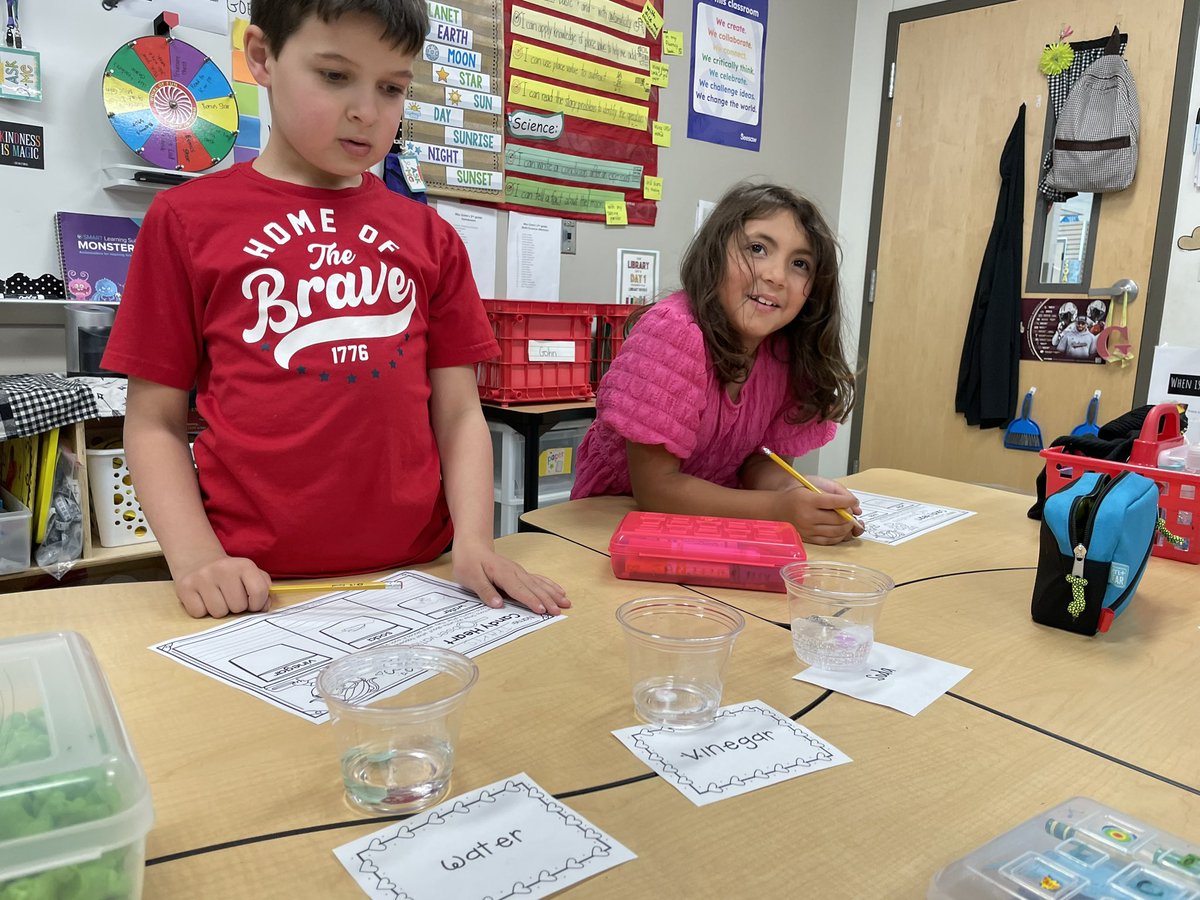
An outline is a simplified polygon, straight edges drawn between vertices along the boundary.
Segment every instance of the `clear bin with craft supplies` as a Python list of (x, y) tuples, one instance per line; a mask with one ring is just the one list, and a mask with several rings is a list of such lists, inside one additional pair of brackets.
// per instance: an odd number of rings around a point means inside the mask
[(133, 488), (124, 449), (116, 446), (115, 448), (86, 449), (87, 472), (94, 521), (98, 532), (100, 544), (105, 547), (116, 547), (152, 541), (156, 539), (146, 520)]
[(1139, 437), (1135, 439), (1127, 464), (1066, 453), (1056, 446), (1040, 452), (1046, 460), (1046, 493), (1048, 497), (1087, 472), (1098, 472), (1113, 475), (1126, 471), (1138, 473), (1153, 480), (1159, 487), (1159, 517), (1170, 538), (1160, 530), (1155, 537), (1151, 555), (1195, 564), (1200, 563), (1200, 531), (1196, 522), (1200, 512), (1200, 474), (1159, 468), (1156, 464), (1161, 452), (1186, 443), (1180, 432), (1179, 410), (1174, 403), (1156, 405), (1146, 417)]
[(476, 364), (478, 390), (481, 399), (499, 403), (503, 405), (592, 398), (593, 394), (589, 379), (591, 339), (594, 304), (541, 301), (486, 299), (483, 303), (500, 347), (500, 358)]
[(0, 574), (4, 574), (21, 571), (29, 567), (32, 542), (32, 511), (0, 486), (0, 568)]
[(779, 571), (783, 566), (807, 559), (804, 546), (794, 526), (782, 522), (633, 511), (625, 515), (614, 533), (609, 546), (613, 573), (620, 579), (694, 584), (783, 593), (786, 589)]
[(927, 894), (928, 900), (1036, 898), (1193, 898), (1200, 894), (1200, 848), (1149, 824), (1088, 798), (1077, 797), (1044, 811), (935, 873)]
[[(588, 427), (588, 423), (569, 422), (560, 424), (542, 434), (539, 439), (537, 472), (539, 495), (569, 492), (574, 483), (577, 452)], [(525, 486), (524, 458), (525, 438), (506, 424), (494, 422), (488, 422), (492, 442), (494, 475), (494, 499), (507, 505), (523, 501)]]
[(67, 897), (136, 900), (141, 897), (146, 838), (154, 819), (148, 782), (128, 739), (105, 678), (87, 642), (76, 632), (53, 632), (0, 640), (0, 897)]

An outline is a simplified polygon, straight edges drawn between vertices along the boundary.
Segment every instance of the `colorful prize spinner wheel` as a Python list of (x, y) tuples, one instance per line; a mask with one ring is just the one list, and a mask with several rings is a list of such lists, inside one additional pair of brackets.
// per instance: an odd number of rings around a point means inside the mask
[(234, 146), (238, 125), (238, 110), (232, 88), (220, 69), (201, 51), (182, 40), (160, 36), (149, 36), (131, 41), (116, 51), (107, 64), (103, 81), (103, 97), (108, 118), (120, 139), (149, 164), (166, 169), (194, 172), (204, 170), (221, 161)]

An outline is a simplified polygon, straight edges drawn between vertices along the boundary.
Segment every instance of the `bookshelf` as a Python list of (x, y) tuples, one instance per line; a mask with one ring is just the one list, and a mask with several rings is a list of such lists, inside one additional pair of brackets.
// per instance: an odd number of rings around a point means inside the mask
[[(89, 428), (106, 433), (120, 428), (120, 418), (79, 422), (63, 427), (59, 440), (69, 445), (80, 459), (79, 476), (83, 532), (82, 556), (74, 564), (72, 571), (88, 568), (110, 567), (136, 561), (161, 557), (162, 551), (156, 540), (114, 547), (104, 547), (100, 545), (95, 526), (95, 514), (92, 501), (84, 452)], [(0, 593), (6, 590), (5, 582), (27, 581), (46, 574), (35, 564), (28, 568), (0, 575)]]

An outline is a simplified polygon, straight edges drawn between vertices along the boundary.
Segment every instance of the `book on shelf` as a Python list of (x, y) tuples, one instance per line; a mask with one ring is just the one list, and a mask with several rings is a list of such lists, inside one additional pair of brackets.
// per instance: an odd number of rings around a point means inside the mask
[(30, 436), (10, 438), (0, 442), (0, 485), (10, 492), (21, 504), (32, 510), (35, 497), (40, 435), (35, 434)]
[(67, 300), (78, 302), (115, 303), (120, 301), (126, 282), (131, 256), (141, 220), (129, 217), (60, 211), (55, 214), (56, 240)]

